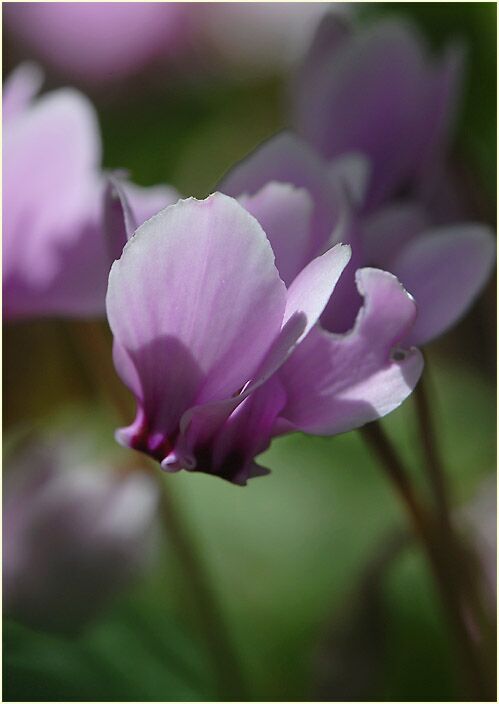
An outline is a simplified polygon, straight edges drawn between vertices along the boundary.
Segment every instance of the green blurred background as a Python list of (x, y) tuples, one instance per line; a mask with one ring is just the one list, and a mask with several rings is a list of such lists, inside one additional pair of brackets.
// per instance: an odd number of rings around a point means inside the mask
[[(452, 700), (462, 698), (456, 686), (455, 654), (424, 559), (406, 533), (406, 520), (384, 477), (357, 432), (330, 439), (291, 436), (274, 442), (264, 461), (273, 474), (242, 489), (207, 476), (182, 473), (165, 478), (188, 523), (215, 586), (248, 682), (250, 700)], [(4, 624), (4, 700), (92, 700), (107, 701), (216, 700), (209, 653), (205, 651), (172, 547), (165, 538), (160, 565), (80, 637), (69, 640), (32, 631), (8, 620)], [(263, 140), (286, 125), (284, 77), (261, 78), (257, 75), (244, 81), (216, 79), (172, 81), (150, 95), (130, 95), (126, 101), (95, 100), (101, 122), (105, 167), (125, 167), (141, 185), (169, 182), (185, 195), (206, 196), (226, 170)], [(33, 429), (80, 428), (95, 437), (95, 456), (107, 455), (118, 464), (129, 457), (112, 440), (116, 419), (90, 377), (73, 326), (58, 320), (4, 326), (4, 454), (6, 459)], [(426, 351), (433, 410), (456, 505), (467, 503), (484, 478), (495, 472), (496, 444), (495, 336), (496, 298), (494, 278), (464, 321)], [(376, 16), (401, 15), (414, 19), (435, 48), (455, 36), (465, 39), (469, 50), (468, 72), (454, 155), (464, 160), (477, 191), (477, 217), (495, 225), (496, 165), (496, 5), (492, 3), (375, 3), (357, 8), (371, 22)], [(410, 400), (383, 422), (424, 491), (413, 404)], [(92, 334), (83, 322), (78, 334)], [(7, 36), (6, 70), (10, 69)]]

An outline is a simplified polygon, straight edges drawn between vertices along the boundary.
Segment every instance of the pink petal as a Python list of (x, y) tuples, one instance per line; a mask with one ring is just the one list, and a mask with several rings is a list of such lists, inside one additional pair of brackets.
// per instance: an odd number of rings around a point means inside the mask
[(307, 144), (291, 133), (283, 132), (269, 140), (229, 172), (223, 180), (220, 188), (223, 192), (236, 197), (246, 194), (253, 195), (271, 181), (291, 184), (297, 187), (306, 189), (309, 193), (314, 205), (312, 224), (313, 236), (305, 260), (308, 261), (324, 251), (330, 240), (331, 235), (338, 223), (343, 202), (343, 193), (338, 192), (329, 180), (326, 165)]
[(449, 143), (457, 114), (462, 78), (465, 66), (465, 49), (461, 44), (457, 43), (448, 46), (442, 59), (428, 78), (427, 114), (423, 117), (426, 128), (423, 135), (423, 142), (418, 155), (418, 160), (420, 172), (421, 191), (432, 194), (442, 174), (442, 160)]
[(405, 340), (408, 344), (423, 344), (442, 333), (453, 324), (464, 314), (485, 284), (490, 275), (494, 260), (495, 245), (492, 233), (488, 227), (476, 224), (464, 224), (429, 230), (408, 244), (393, 263), (392, 269), (415, 299), (418, 307), (418, 318), (415, 325)]
[(288, 291), (284, 321), (288, 320), (296, 312), (303, 312), (307, 319), (307, 324), (301, 336), (302, 340), (318, 320), (326, 306), (340, 277), (351, 257), (351, 250), (349, 246), (339, 244), (329, 250), (324, 254), (313, 260), (303, 269), (293, 282)]
[(420, 204), (413, 202), (392, 202), (392, 203), (376, 210), (362, 221), (362, 245), (364, 261), (371, 266), (377, 266), (390, 270), (394, 260), (407, 243), (427, 229), (430, 223), (429, 213)]
[[(202, 201), (187, 199), (167, 208), (141, 226), (125, 247), (121, 258), (111, 268), (107, 300), (108, 318), (117, 343), (126, 350), (134, 365), (141, 383), (140, 401), (152, 430), (168, 435), (177, 427), (182, 414), (191, 406), (231, 397), (254, 375), (281, 327), (285, 304), (286, 290), (275, 268), (272, 250), (259, 223), (233, 199), (217, 193)], [(133, 388), (137, 380), (124, 378)]]
[(316, 326), (296, 349), (278, 374), (287, 392), (287, 404), (282, 413), (282, 427), (323, 435), (332, 435), (348, 431), (385, 415), (398, 407), (411, 392), (419, 378), (423, 367), (422, 355), (415, 349), (405, 352), (397, 350), (400, 340), (406, 337), (416, 317), (416, 305), (393, 275), (376, 269), (360, 269), (357, 274), (358, 289), (366, 300), (351, 331), (341, 335), (329, 333)]
[(100, 186), (97, 169), (100, 158), (100, 141), (95, 113), (91, 105), (80, 93), (67, 89), (62, 89), (41, 98), (30, 110), (25, 112), (5, 129), (3, 147), (4, 202), (9, 204), (3, 215), (3, 233), (4, 277), (15, 276), (25, 279), (32, 290), (44, 290), (59, 270), (59, 248), (78, 240), (82, 230), (95, 217), (97, 204), (95, 198)]
[[(294, 349), (306, 323), (304, 315), (296, 312), (286, 323), (274, 341), (251, 382), (246, 385), (241, 393), (230, 398), (193, 407), (183, 415), (180, 424), (180, 433), (174, 448), (160, 463), (165, 471), (177, 471), (184, 468), (222, 475), (236, 483), (245, 483), (247, 478), (263, 472), (253, 464), (253, 457), (267, 447), (270, 441), (273, 424), (284, 403), (282, 387), (276, 379), (275, 373), (282, 365)], [(136, 424), (124, 432), (133, 434)], [(226, 476), (230, 468), (231, 477)], [(227, 457), (231, 458), (227, 465)]]
[(9, 121), (21, 115), (29, 105), (38, 92), (43, 82), (43, 72), (37, 65), (27, 62), (20, 65), (10, 74), (6, 80), (3, 88), (2, 105), (2, 117), (4, 126)]
[(403, 183), (416, 158), (415, 145), (419, 140), (419, 132), (427, 126), (420, 123), (421, 106), (425, 97), (425, 66), (421, 40), (412, 28), (399, 21), (387, 20), (356, 32), (338, 46), (334, 46), (328, 58), (324, 58), (307, 77), (307, 81), (296, 95), (295, 122), (299, 132), (328, 159), (354, 150), (365, 153), (373, 164), (373, 177), (370, 191), (369, 206), (377, 204)]
[(119, 258), (126, 242), (141, 224), (164, 208), (176, 202), (179, 198), (178, 192), (173, 188), (161, 185), (153, 187), (144, 187), (138, 186), (128, 181), (118, 173), (107, 175), (108, 182), (104, 197), (104, 219), (107, 241), (112, 261)]
[(297, 188), (290, 184), (271, 182), (253, 195), (241, 195), (237, 199), (260, 223), (270, 242), (276, 258), (276, 266), (282, 279), (288, 286), (306, 263), (306, 257), (311, 248), (313, 203), (309, 194), (305, 189)]

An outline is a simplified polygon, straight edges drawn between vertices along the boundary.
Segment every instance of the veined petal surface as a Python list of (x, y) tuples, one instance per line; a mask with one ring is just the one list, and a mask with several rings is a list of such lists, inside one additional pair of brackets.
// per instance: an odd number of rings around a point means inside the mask
[[(140, 402), (151, 425), (159, 432), (168, 434), (178, 425), (181, 415), (191, 406), (232, 396), (251, 379), (281, 327), (286, 299), (286, 289), (278, 274), (269, 242), (257, 221), (232, 198), (217, 193), (202, 201), (187, 199), (167, 208), (141, 226), (125, 247), (121, 259), (114, 264), (110, 273), (107, 300), (108, 318), (117, 343), (125, 349), (138, 374), (141, 387)], [(126, 381), (133, 387), (138, 379)]]
[(278, 373), (287, 394), (287, 403), (282, 413), (281, 427), (285, 430), (294, 429), (321, 435), (332, 435), (348, 431), (383, 416), (398, 407), (411, 392), (419, 378), (423, 367), (422, 355), (415, 348), (408, 351), (397, 350), (399, 343), (406, 336), (416, 317), (416, 305), (394, 276), (384, 271), (368, 268), (357, 271), (358, 288), (365, 300), (352, 330), (344, 334), (332, 334), (316, 326), (296, 349)]

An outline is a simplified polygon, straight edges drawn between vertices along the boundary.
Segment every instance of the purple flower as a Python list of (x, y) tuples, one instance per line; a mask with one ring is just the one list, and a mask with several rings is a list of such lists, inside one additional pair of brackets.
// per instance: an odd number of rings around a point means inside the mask
[[(100, 169), (101, 147), (96, 114), (90, 102), (80, 93), (71, 89), (60, 89), (33, 100), (42, 79), (35, 66), (23, 65), (16, 70), (6, 82), (3, 99), (4, 122), (3, 145), (3, 265), (4, 311), (7, 319), (41, 315), (92, 316), (103, 314), (107, 277), (112, 260), (103, 225), (103, 197), (106, 181)], [(162, 186), (146, 189), (131, 185), (125, 186), (139, 223), (178, 197), (173, 190)]]
[[(254, 457), (268, 447), (272, 436), (297, 429), (328, 435), (360, 426), (393, 410), (410, 394), (422, 371), (422, 357), (416, 349), (403, 353), (397, 345), (414, 323), (417, 309), (394, 276), (372, 268), (358, 271), (357, 282), (364, 304), (353, 330), (345, 335), (332, 335), (316, 325), (349, 259), (350, 248), (338, 244), (311, 257), (310, 229), (305, 228), (305, 243), (299, 240), (300, 258), (282, 240), (292, 221), (321, 224), (327, 213), (315, 218), (310, 197), (304, 189), (280, 188), (253, 200), (252, 206), (264, 213), (273, 235), (268, 237), (257, 220), (234, 199), (216, 192), (204, 201), (184, 200), (162, 211), (139, 228), (111, 268), (107, 298), (108, 319), (113, 333), (116, 370), (136, 397), (138, 409), (134, 424), (117, 432), (118, 442), (155, 457), (166, 471), (185, 469), (212, 473), (239, 484), (266, 471), (255, 463)], [(286, 270), (286, 285), (279, 275), (272, 248), (274, 241), (282, 246), (278, 266)]]
[[(398, 200), (365, 214), (364, 203), (370, 181), (369, 162), (359, 154), (344, 155), (328, 164), (300, 139), (287, 132), (271, 139), (230, 171), (219, 187), (222, 191), (241, 200), (256, 217), (261, 218), (253, 204), (261, 203), (266, 193), (286, 190), (295, 201), (307, 202), (313, 216), (307, 236), (309, 249), (305, 261), (322, 253), (325, 247), (338, 241), (327, 237), (340, 216), (341, 193), (346, 189), (352, 206), (341, 229), (341, 241), (352, 246), (352, 258), (321, 318), (322, 326), (333, 332), (345, 332), (353, 326), (361, 304), (355, 279), (357, 268), (365, 266), (375, 266), (395, 274), (415, 300), (418, 308), (418, 318), (402, 340), (406, 346), (423, 344), (443, 333), (464, 314), (488, 279), (494, 260), (494, 238), (489, 227), (476, 223), (435, 226), (423, 205), (411, 200)], [(287, 257), (294, 257), (302, 244), (292, 232), (293, 242), (284, 240), (289, 230), (283, 227), (276, 249), (279, 269), (286, 272), (290, 262), (279, 264), (280, 246), (285, 249)], [(293, 274), (304, 264), (293, 263)], [(266, 231), (273, 243), (272, 228)]]
[(323, 20), (293, 86), (293, 123), (298, 132), (326, 158), (330, 159), (354, 151), (362, 152), (370, 159), (373, 174), (365, 204), (367, 208), (375, 207), (391, 196), (415, 187), (427, 189), (439, 176), (455, 113), (463, 59), (462, 46), (449, 45), (440, 59), (430, 57), (427, 47), (415, 27), (398, 20), (383, 20), (366, 27), (355, 29), (344, 21), (330, 15)]
[(97, 616), (118, 593), (128, 586), (144, 571), (153, 555), (155, 543), (155, 519), (159, 493), (154, 480), (142, 474), (120, 475), (107, 467), (88, 465), (78, 444), (65, 438), (64, 442), (31, 446), (28, 451), (13, 461), (4, 479), (3, 508), (3, 592), (5, 613), (31, 627), (58, 632), (75, 632)]

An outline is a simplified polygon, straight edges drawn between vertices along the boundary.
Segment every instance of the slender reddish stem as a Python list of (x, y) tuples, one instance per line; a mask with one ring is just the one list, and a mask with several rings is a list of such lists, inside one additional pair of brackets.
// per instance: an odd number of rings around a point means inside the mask
[(468, 610), (480, 632), (484, 649), (490, 650), (492, 644), (495, 640), (495, 619), (488, 613), (483, 603), (483, 596), (480, 592), (480, 580), (476, 577), (481, 575), (482, 569), (469, 548), (460, 541), (455, 529), (451, 509), (448, 484), (442, 459), (440, 454), (432, 416), (428, 390), (428, 365), (426, 365), (426, 375), (420, 380), (413, 394), (420, 438), (425, 460), (424, 466), (435, 509), (436, 520), (439, 530), (439, 538), (445, 552), (456, 588), (460, 591), (461, 608)]
[(404, 505), (414, 529), (424, 548), (439, 591), (448, 621), (454, 632), (459, 649), (463, 669), (466, 673), (466, 681), (470, 695), (479, 700), (495, 700), (495, 682), (489, 680), (488, 670), (479, 651), (475, 646), (465, 622), (458, 593), (455, 587), (453, 570), (449, 563), (448, 557), (439, 540), (430, 516), (420, 502), (412, 487), (408, 473), (388, 437), (384, 432), (379, 423), (371, 423), (361, 428), (361, 433), (368, 446), (374, 450), (382, 466)]

